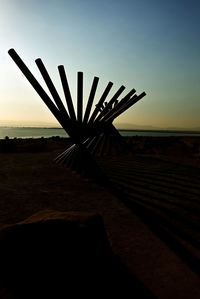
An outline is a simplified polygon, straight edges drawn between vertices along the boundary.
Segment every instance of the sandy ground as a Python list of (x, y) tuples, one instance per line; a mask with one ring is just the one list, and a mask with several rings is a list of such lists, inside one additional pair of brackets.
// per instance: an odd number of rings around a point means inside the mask
[[(52, 140), (48, 141), (48, 146), (45, 140), (34, 140), (29, 142), (21, 141), (10, 141), (6, 146), (1, 144), (0, 163), (0, 227), (21, 221), (33, 214), (39, 211), (47, 209), (52, 209), (60, 211), (85, 211), (99, 214), (103, 217), (107, 234), (113, 250), (123, 261), (132, 272), (136, 276), (159, 298), (200, 298), (200, 277), (196, 274), (162, 241), (139, 218), (114, 196), (103, 188), (73, 172), (54, 163), (53, 159), (66, 148), (68, 142)], [(134, 144), (136, 152), (141, 149), (139, 153), (145, 156), (153, 156), (162, 160), (175, 162), (180, 164), (195, 166), (198, 170), (199, 160), (198, 145), (193, 144), (199, 144), (199, 139), (192, 141), (185, 140), (182, 148), (179, 142), (174, 145), (169, 144), (170, 151), (166, 152), (166, 144), (163, 148), (144, 147), (146, 140), (138, 141), (129, 140)], [(186, 146), (189, 150), (184, 152)], [(182, 154), (182, 160), (180, 156), (180, 150)]]

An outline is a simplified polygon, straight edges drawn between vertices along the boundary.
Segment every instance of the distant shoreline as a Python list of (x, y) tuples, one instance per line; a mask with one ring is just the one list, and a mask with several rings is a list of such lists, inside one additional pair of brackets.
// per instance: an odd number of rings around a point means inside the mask
[[(5, 138), (9, 139), (18, 138), (26, 139), (30, 138), (34, 138), (34, 139), (43, 137), (44, 138), (57, 137), (55, 136), (62, 138), (68, 138), (69, 136), (68, 135), (63, 128), (59, 127), (24, 127), (0, 126), (0, 139), (5, 139)], [(156, 130), (132, 129), (118, 129), (119, 132), (122, 136), (127, 137), (141, 136), (152, 137), (168, 137), (183, 136), (200, 137), (200, 131), (190, 130), (168, 130), (160, 129)]]
[[(126, 132), (124, 131), (133, 132), (147, 132), (170, 133), (185, 133), (196, 134), (200, 134), (200, 130), (180, 129), (123, 129), (117, 128), (118, 131)], [(0, 128), (4, 128), (21, 129), (51, 129), (55, 130), (59, 129), (60, 130), (65, 130), (61, 127), (51, 127), (33, 126), (10, 126), (0, 125)]]
[(131, 131), (136, 132), (151, 132), (166, 133), (183, 133), (196, 134), (200, 134), (200, 131), (190, 130), (172, 130), (160, 129), (156, 130), (152, 129), (153, 130), (147, 129), (148, 130), (140, 129), (118, 129), (118, 131), (128, 131), (133, 132)]

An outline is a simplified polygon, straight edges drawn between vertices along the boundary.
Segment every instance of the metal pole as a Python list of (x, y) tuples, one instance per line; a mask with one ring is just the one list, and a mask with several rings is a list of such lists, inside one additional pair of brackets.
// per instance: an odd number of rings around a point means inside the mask
[(102, 120), (104, 120), (111, 116), (112, 114), (120, 108), (126, 103), (128, 102), (131, 97), (136, 91), (135, 89), (132, 89), (125, 97), (120, 100), (122, 101), (119, 101), (115, 107), (114, 107), (103, 116)]
[(83, 103), (83, 72), (78, 72), (77, 77), (77, 119), (79, 123), (82, 123), (82, 119)]
[(125, 111), (141, 99), (147, 94), (144, 92), (142, 93), (138, 96), (137, 97), (133, 96), (132, 100), (131, 98), (130, 100), (127, 104), (122, 107), (111, 116), (107, 119), (106, 118), (106, 122), (114, 122), (112, 121)]
[(86, 109), (83, 122), (85, 123), (83, 124), (86, 124), (88, 120), (91, 110), (94, 99), (94, 98), (96, 91), (99, 79), (98, 77), (94, 77), (90, 93), (89, 98), (88, 100)]
[(113, 83), (111, 82), (109, 82), (100, 99), (96, 106), (96, 107), (91, 116), (89, 120), (89, 124), (94, 123), (92, 122), (96, 119), (95, 118), (99, 112), (99, 108), (101, 107), (107, 96), (109, 92), (112, 87)]
[(60, 112), (53, 102), (36, 79), (25, 64), (19, 56), (14, 49), (10, 49), (8, 52), (11, 57), (17, 65), (27, 79), (47, 106), (52, 113), (56, 118), (58, 121), (64, 128), (68, 134), (69, 134), (65, 125), (64, 120)]
[(47, 86), (48, 87), (51, 94), (54, 99), (55, 102), (58, 108), (62, 114), (65, 119), (65, 120), (69, 120), (69, 116), (58, 93), (47, 71), (41, 59), (39, 58), (35, 60), (35, 61)]
[(74, 140), (79, 141), (79, 139), (77, 134), (77, 130), (74, 129), (74, 126), (70, 120), (65, 117), (63, 117), (63, 115), (53, 102), (39, 83), (36, 79), (22, 60), (13, 48), (8, 51), (9, 54), (22, 72), (27, 79), (33, 87), (44, 102), (55, 117), (70, 137), (72, 137)]
[(71, 95), (67, 79), (64, 67), (63, 65), (59, 65), (58, 68), (62, 84), (63, 90), (64, 92), (67, 105), (70, 117), (71, 117), (71, 119), (75, 121), (76, 119), (76, 117), (73, 104)]
[(104, 115), (111, 109), (112, 109), (112, 106), (123, 91), (124, 91), (125, 87), (122, 85), (115, 94), (110, 100), (106, 106), (100, 113), (96, 119), (95, 121), (96, 121), (100, 120), (103, 116)]

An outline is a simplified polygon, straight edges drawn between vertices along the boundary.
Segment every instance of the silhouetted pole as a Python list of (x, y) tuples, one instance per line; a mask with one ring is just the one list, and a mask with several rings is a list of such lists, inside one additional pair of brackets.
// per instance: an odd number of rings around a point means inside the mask
[(94, 77), (90, 93), (86, 108), (86, 109), (84, 117), (84, 124), (87, 124), (90, 114), (91, 110), (95, 95), (99, 79), (98, 77)]
[(120, 95), (125, 89), (124, 85), (123, 87), (122, 85), (117, 92), (115, 94), (110, 100), (104, 108), (100, 113), (95, 120), (96, 121), (100, 120), (103, 115), (108, 111), (111, 109), (112, 109), (112, 105), (113, 105)]
[(117, 117), (128, 109), (137, 102), (145, 96), (147, 94), (144, 92), (139, 95), (140, 96), (134, 97), (134, 95), (132, 99), (130, 99), (130, 100), (127, 104), (123, 106), (107, 119), (106, 120), (106, 121), (111, 122), (113, 122), (116, 117), (117, 119)]
[(76, 117), (73, 104), (71, 95), (67, 79), (64, 67), (63, 65), (59, 65), (58, 68), (61, 80), (64, 93), (68, 109), (70, 117), (74, 122), (76, 119)]
[(82, 123), (83, 104), (83, 74), (82, 72), (78, 72), (77, 77), (77, 119), (79, 123)]
[[(117, 103), (117, 105), (110, 110), (107, 111), (109, 112), (106, 112), (102, 119), (105, 119), (112, 115), (112, 114), (120, 108), (129, 101), (131, 97), (136, 91), (135, 89), (132, 89), (128, 94)], [(102, 113), (103, 115), (103, 110)], [(109, 103), (108, 104), (109, 106)]]
[(100, 108), (105, 100), (112, 87), (113, 83), (111, 82), (109, 82), (105, 90), (104, 90), (103, 94), (100, 99), (96, 106), (96, 107), (91, 116), (89, 120), (89, 124), (92, 124), (96, 117), (100, 109)]
[(39, 58), (35, 60), (36, 63), (46, 84), (49, 89), (50, 92), (58, 108), (62, 114), (64, 118), (69, 119), (69, 116), (58, 93), (47, 71), (41, 59)]
[(58, 108), (55, 105), (51, 100), (40, 84), (38, 82), (33, 75), (29, 70), (25, 64), (13, 48), (8, 51), (9, 54), (22, 72), (39, 95), (48, 107), (49, 109), (54, 115), (61, 124), (64, 124), (64, 121), (62, 117), (59, 112)]
[(9, 54), (22, 72), (27, 79), (50, 110), (67, 133), (68, 135), (72, 137), (76, 142), (77, 138), (76, 130), (73, 128), (71, 123), (69, 119), (63, 116), (60, 111), (52, 101), (50, 98), (39, 83), (19, 56), (14, 49), (10, 49), (8, 52)]

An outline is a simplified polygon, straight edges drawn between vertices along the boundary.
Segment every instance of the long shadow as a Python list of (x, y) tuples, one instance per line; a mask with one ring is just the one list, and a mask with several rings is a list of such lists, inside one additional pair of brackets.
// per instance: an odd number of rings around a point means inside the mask
[(121, 190), (117, 189), (116, 185), (112, 185), (109, 189), (113, 195), (121, 201), (135, 214), (158, 236), (161, 240), (165, 242), (165, 244), (175, 252), (177, 256), (178, 256), (195, 272), (200, 276), (200, 258), (196, 256), (193, 252), (184, 245), (181, 241), (182, 240), (187, 244), (192, 246), (199, 250), (200, 255), (200, 243), (179, 229), (159, 215), (145, 206), (135, 201), (130, 197), (123, 193)]
[[(129, 182), (127, 173), (125, 178), (123, 178), (123, 173), (121, 169), (116, 175), (117, 167), (115, 167), (115, 171), (107, 172), (107, 182), (105, 186), (112, 194), (122, 202), (147, 225), (153, 232), (157, 236), (183, 260), (194, 272), (200, 275), (200, 246), (199, 233), (200, 217), (193, 207), (191, 206), (189, 210), (184, 205), (185, 197), (182, 203), (179, 198), (180, 205), (176, 204), (172, 202), (166, 207), (162, 197), (162, 192), (159, 200), (158, 193), (156, 197), (149, 193), (147, 193), (152, 191), (148, 190), (148, 186), (145, 186), (142, 192), (143, 193), (135, 191), (133, 186), (131, 186), (131, 179)], [(181, 211), (172, 209), (177, 206)], [(196, 223), (193, 222), (193, 216), (195, 216)], [(149, 187), (151, 189), (152, 189), (156, 182)], [(176, 199), (176, 195), (170, 199)], [(133, 172), (136, 171), (139, 169), (134, 169)], [(134, 183), (137, 187), (137, 182)], [(126, 179), (128, 183), (126, 185)], [(185, 212), (183, 215), (182, 211)]]

